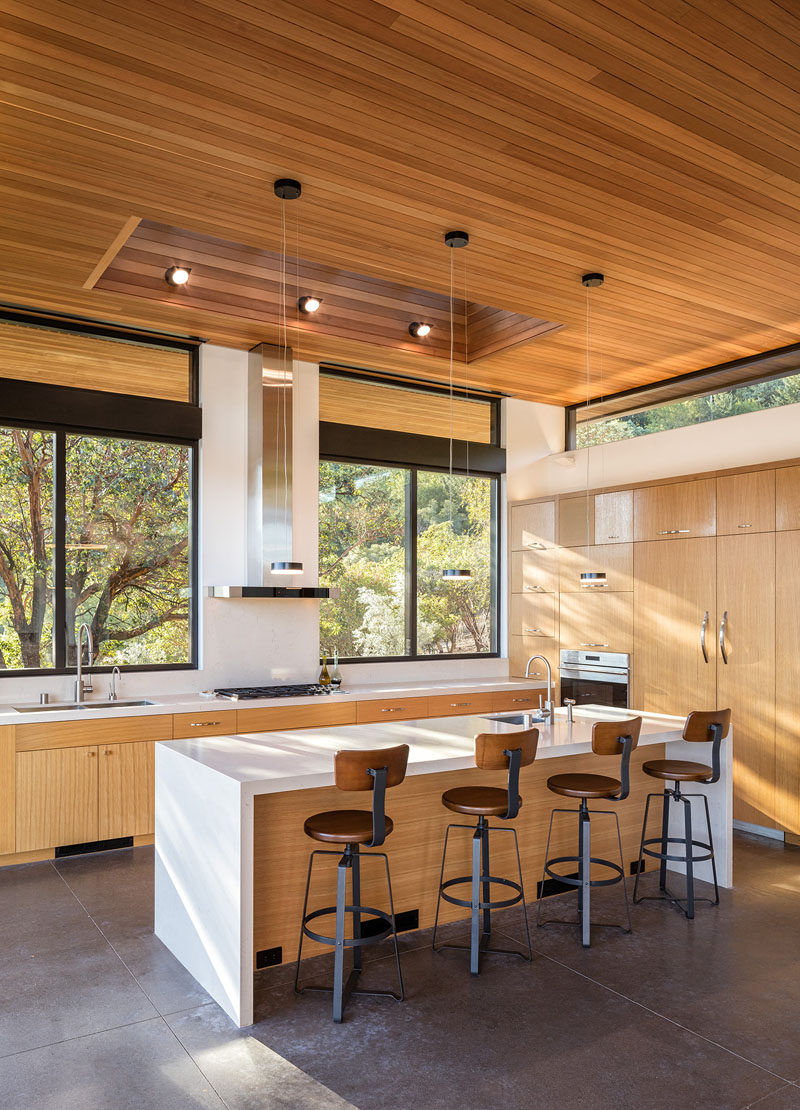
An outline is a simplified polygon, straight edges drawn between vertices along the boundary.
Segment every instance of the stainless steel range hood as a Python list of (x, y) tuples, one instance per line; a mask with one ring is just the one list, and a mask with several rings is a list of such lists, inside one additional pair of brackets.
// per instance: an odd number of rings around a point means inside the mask
[(248, 498), (247, 541), (247, 585), (209, 586), (208, 596), (218, 598), (326, 598), (338, 595), (339, 591), (317, 586), (278, 583), (270, 570), (271, 562), (282, 560), (291, 561), (293, 557), (293, 415), (296, 383), (292, 351), (262, 343), (249, 353), (247, 395)]

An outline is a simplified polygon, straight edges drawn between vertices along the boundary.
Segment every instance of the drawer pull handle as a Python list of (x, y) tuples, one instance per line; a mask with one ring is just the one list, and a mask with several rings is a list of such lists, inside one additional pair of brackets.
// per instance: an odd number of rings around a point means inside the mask
[[(517, 698), (511, 698), (512, 703), (521, 703), (525, 704), (529, 703), (532, 699), (530, 697), (526, 698)], [(531, 672), (536, 675), (541, 674), (541, 672)]]
[(531, 634), (544, 634), (540, 628), (524, 628), (523, 631)]
[(594, 647), (608, 647), (609, 643), (584, 642), (581, 642), (579, 646)]
[(614, 540), (619, 538), (620, 537), (616, 534), (612, 535), (609, 535), (607, 538), (611, 540)]
[(113, 750), (109, 748), (105, 748), (107, 749), (104, 749), (104, 755), (109, 756), (113, 754)]
[(685, 534), (689, 533), (692, 529), (684, 528), (682, 529), (671, 529), (661, 530), (656, 534), (663, 535), (670, 535)]
[(390, 713), (402, 711), (406, 708), (401, 706), (402, 707), (392, 707), (382, 708), (381, 711), (383, 713)]
[(221, 721), (217, 721), (195, 722), (190, 722), (190, 727), (211, 727), (216, 726), (221, 724)]
[(752, 523), (741, 523), (736, 526), (739, 528), (751, 528), (753, 527)]
[(542, 550), (546, 549), (546, 545), (540, 542), (530, 542), (525, 545), (530, 549), (537, 550)]
[(450, 707), (469, 707), (471, 704), (471, 702), (460, 702), (456, 703), (450, 703)]
[(533, 592), (544, 592), (544, 588), (539, 585), (526, 585), (525, 590)]
[(92, 750), (87, 753), (90, 758), (91, 758), (95, 757), (96, 753)]

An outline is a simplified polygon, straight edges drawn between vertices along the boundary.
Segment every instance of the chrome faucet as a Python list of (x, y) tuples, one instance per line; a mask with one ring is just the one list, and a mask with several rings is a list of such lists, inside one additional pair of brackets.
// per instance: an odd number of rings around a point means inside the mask
[(75, 701), (79, 703), (84, 701), (85, 694), (93, 691), (91, 674), (84, 683), (83, 674), (82, 655), (83, 635), (85, 630), (88, 650), (88, 668), (92, 667), (94, 659), (93, 639), (89, 625), (85, 623), (80, 625), (77, 642), (77, 663), (75, 693)]
[(108, 697), (110, 701), (116, 701), (118, 698), (116, 687), (116, 680), (119, 679), (121, 680), (121, 676), (119, 667), (115, 665), (112, 669), (109, 693)]
[(572, 724), (574, 720), (573, 715), (573, 707), (577, 704), (577, 700), (573, 699), (565, 698), (564, 703), (567, 709), (567, 720), (569, 724)]
[(552, 678), (552, 672), (550, 664), (546, 657), (542, 655), (534, 655), (529, 658), (526, 667), (525, 678), (530, 678), (530, 668), (532, 663), (536, 660), (540, 660), (545, 664), (547, 676), (547, 699), (543, 707), (540, 704), (542, 715), (552, 722), (554, 718), (553, 683)]

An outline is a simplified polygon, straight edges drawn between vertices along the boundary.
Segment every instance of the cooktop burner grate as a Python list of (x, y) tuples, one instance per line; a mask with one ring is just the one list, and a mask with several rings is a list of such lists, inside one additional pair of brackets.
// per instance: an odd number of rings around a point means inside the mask
[(221, 688), (214, 691), (217, 696), (231, 700), (245, 700), (265, 698), (291, 697), (324, 695), (331, 693), (330, 689), (315, 683), (309, 684), (295, 684), (268, 686), (259, 686), (235, 688)]

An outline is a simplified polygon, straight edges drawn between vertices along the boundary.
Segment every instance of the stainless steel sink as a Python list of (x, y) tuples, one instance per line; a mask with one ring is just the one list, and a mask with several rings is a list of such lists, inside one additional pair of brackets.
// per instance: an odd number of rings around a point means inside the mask
[(157, 703), (149, 700), (140, 699), (118, 699), (116, 700), (109, 700), (85, 702), (80, 705), (80, 708), (89, 709), (101, 708), (103, 709), (144, 706), (149, 706)]
[(155, 705), (154, 701), (133, 699), (120, 699), (116, 700), (102, 700), (79, 703), (75, 702), (67, 703), (50, 702), (43, 704), (37, 702), (12, 705), (12, 709), (21, 713), (46, 712), (65, 712), (89, 709), (107, 709)]
[(482, 719), (497, 721), (501, 721), (505, 723), (525, 725), (533, 723), (540, 723), (545, 722), (547, 718), (537, 713), (500, 713), (492, 715), (482, 717)]

